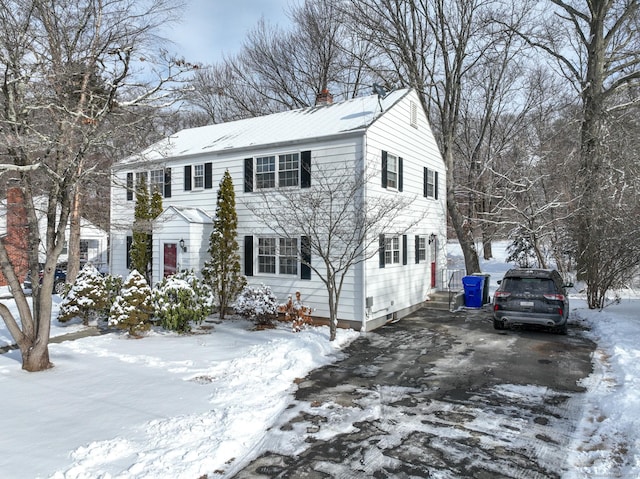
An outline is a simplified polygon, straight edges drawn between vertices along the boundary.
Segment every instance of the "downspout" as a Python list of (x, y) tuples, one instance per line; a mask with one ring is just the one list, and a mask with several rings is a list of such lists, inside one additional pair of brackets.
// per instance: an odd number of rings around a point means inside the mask
[[(362, 279), (362, 289), (361, 306), (364, 314), (362, 322), (361, 331), (362, 333), (366, 333), (367, 329), (367, 323), (370, 318), (370, 312), (367, 306), (367, 269), (366, 260), (360, 263)], [(366, 178), (368, 167), (367, 142), (366, 130), (362, 137), (362, 170), (359, 174), (363, 175), (362, 178)], [(366, 194), (367, 182), (363, 182), (362, 196), (361, 200), (363, 205), (366, 205), (367, 198)], [(366, 256), (366, 252), (364, 251), (361, 253)], [(365, 207), (362, 211), (366, 211)]]

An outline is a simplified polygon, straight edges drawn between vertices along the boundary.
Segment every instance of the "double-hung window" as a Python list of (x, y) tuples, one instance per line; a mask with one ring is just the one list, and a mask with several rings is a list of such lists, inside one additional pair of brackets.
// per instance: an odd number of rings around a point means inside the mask
[(418, 262), (425, 261), (426, 259), (426, 237), (424, 236), (416, 236), (416, 263)]
[(400, 244), (399, 237), (395, 236), (393, 237), (385, 237), (385, 246), (384, 250), (385, 258), (385, 265), (400, 264)]
[(278, 169), (279, 181), (278, 183), (280, 187), (295, 186), (299, 185), (299, 153), (292, 153), (290, 154), (285, 154), (279, 155), (279, 162)]
[(298, 275), (298, 240), (294, 238), (279, 238), (267, 237), (265, 238), (258, 238), (258, 272), (265, 274)]
[(164, 190), (165, 180), (165, 173), (163, 169), (157, 170), (150, 170), (150, 193), (153, 194), (157, 190), (162, 195)]
[(424, 167), (424, 179), (423, 196), (430, 198), (438, 199), (438, 172), (434, 170)]
[(391, 154), (387, 154), (387, 187), (397, 189), (398, 187), (398, 157)]
[(260, 157), (256, 158), (256, 186), (258, 189), (271, 188), (275, 188), (275, 175), (276, 165), (275, 156), (268, 156), (264, 157)]
[(297, 249), (297, 239), (285, 238), (280, 238), (279, 243), (279, 274), (297, 275), (298, 271)]
[(258, 238), (258, 269), (259, 273), (276, 274), (276, 238)]
[(194, 165), (193, 170), (193, 184), (194, 188), (200, 189), (204, 188), (204, 164), (197, 164), (199, 165)]

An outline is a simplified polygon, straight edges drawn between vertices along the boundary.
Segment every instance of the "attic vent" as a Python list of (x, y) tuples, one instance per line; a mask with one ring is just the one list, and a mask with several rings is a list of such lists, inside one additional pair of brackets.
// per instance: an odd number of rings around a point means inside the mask
[(415, 128), (419, 127), (418, 126), (417, 119), (417, 104), (411, 100), (410, 105), (410, 125)]
[(316, 96), (316, 100), (315, 104), (316, 106), (329, 105), (333, 103), (333, 95), (327, 90), (329, 89), (324, 89)]

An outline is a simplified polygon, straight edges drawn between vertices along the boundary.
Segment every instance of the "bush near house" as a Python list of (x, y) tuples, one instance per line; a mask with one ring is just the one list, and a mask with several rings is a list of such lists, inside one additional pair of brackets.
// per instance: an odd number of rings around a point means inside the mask
[(277, 299), (269, 287), (262, 284), (259, 286), (245, 286), (237, 298), (234, 305), (234, 311), (238, 314), (254, 322), (259, 326), (271, 326), (278, 313), (278, 304)]
[(84, 325), (88, 325), (90, 319), (98, 319), (104, 312), (105, 308), (108, 303), (108, 294), (105, 279), (94, 266), (87, 263), (79, 273), (69, 292), (64, 299), (61, 305), (57, 321), (66, 322), (76, 317), (81, 318)]
[(140, 337), (142, 333), (148, 330), (151, 325), (150, 321), (153, 314), (152, 292), (146, 280), (137, 270), (133, 270), (125, 280), (121, 293), (115, 300), (109, 312), (109, 325), (125, 330), (133, 337)]
[(155, 317), (159, 319), (162, 327), (169, 330), (186, 333), (191, 331), (191, 323), (199, 324), (212, 313), (214, 302), (212, 290), (200, 280), (196, 276), (193, 272), (182, 272), (163, 279), (153, 290), (153, 302), (155, 313)]
[(303, 304), (301, 300), (301, 294), (298, 290), (295, 294), (295, 301), (291, 295), (289, 295), (287, 303), (281, 304), (278, 308), (278, 313), (283, 313), (286, 321), (292, 321), (292, 328), (294, 332), (299, 332), (308, 325), (312, 325), (313, 321), (311, 317), (312, 308)]

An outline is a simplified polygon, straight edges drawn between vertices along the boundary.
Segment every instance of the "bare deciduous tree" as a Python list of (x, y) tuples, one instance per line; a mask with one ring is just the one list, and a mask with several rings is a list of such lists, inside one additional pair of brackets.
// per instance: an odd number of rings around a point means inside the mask
[[(379, 236), (392, 228), (394, 232), (401, 235), (409, 230), (424, 218), (420, 215), (407, 215), (406, 210), (416, 198), (394, 195), (364, 195), (366, 184), (379, 176), (379, 172), (369, 173), (363, 172), (361, 165), (354, 170), (354, 165), (346, 162), (314, 167), (313, 182), (311, 188), (299, 189), (284, 188), (259, 195), (259, 199), (246, 205), (268, 229), (282, 238), (297, 239), (304, 237), (307, 244), (303, 245), (298, 242), (298, 258), (301, 263), (312, 270), (324, 284), (327, 290), (330, 316), (330, 340), (335, 340), (338, 321), (338, 307), (344, 282), (354, 266), (378, 254)], [(311, 261), (312, 256), (320, 261)]]
[[(616, 284), (608, 280), (602, 283), (610, 259), (602, 248), (613, 231), (624, 231), (627, 225), (624, 219), (616, 225), (611, 223), (612, 215), (611, 208), (616, 208), (618, 195), (614, 193), (608, 194), (605, 189), (618, 182), (611, 151), (617, 148), (610, 140), (613, 126), (612, 116), (638, 103), (637, 88), (640, 84), (640, 36), (638, 32), (640, 21), (640, 3), (636, 1), (618, 0), (548, 0), (552, 7), (548, 15), (542, 15), (538, 27), (522, 35), (529, 43), (549, 55), (555, 62), (560, 73), (573, 87), (581, 104), (579, 165), (573, 178), (574, 190), (577, 206), (572, 219), (572, 235), (576, 245), (578, 276), (586, 282), (589, 308), (599, 308), (604, 304), (607, 284)], [(626, 261), (627, 269), (620, 267), (613, 268), (621, 279), (630, 270), (634, 270), (640, 260), (634, 248), (628, 255)], [(627, 171), (630, 164), (622, 170)]]
[[(447, 203), (448, 213), (464, 254), (466, 270), (470, 273), (479, 271), (479, 261), (475, 243), (473, 219), (462, 210), (459, 195), (460, 176), (456, 176), (461, 161), (459, 140), (462, 136), (464, 107), (470, 105), (465, 100), (472, 93), (483, 95), (482, 103), (484, 111), (474, 113), (475, 118), (473, 127), (477, 133), (465, 156), (476, 162), (491, 135), (491, 127), (507, 104), (500, 95), (506, 93), (518, 77), (513, 74), (513, 59), (519, 41), (495, 20), (517, 24), (525, 19), (526, 1), (512, 5), (490, 0), (348, 0), (352, 26), (362, 38), (368, 38), (386, 60), (386, 70), (379, 69), (382, 76), (386, 73), (391, 81), (411, 86), (421, 93), (424, 108), (430, 115), (447, 168)], [(481, 74), (482, 64), (486, 67)]]
[[(40, 0), (18, 1), (7, 0), (0, 7), (0, 64), (2, 68), (2, 88), (0, 92), (0, 156), (6, 178), (12, 177), (24, 194), (28, 228), (28, 248), (29, 268), (33, 282), (33, 307), (28, 303), (10, 259), (4, 242), (0, 242), (0, 264), (14, 295), (20, 318), (19, 324), (6, 306), (0, 304), (0, 313), (22, 354), (22, 367), (29, 371), (39, 371), (51, 367), (48, 349), (54, 275), (57, 261), (65, 243), (65, 233), (80, 184), (96, 170), (89, 160), (96, 151), (112, 148), (119, 129), (133, 129), (144, 117), (135, 115), (137, 108), (166, 106), (175, 100), (175, 83), (192, 65), (155, 50), (154, 30), (171, 19), (176, 10), (173, 0), (149, 0), (133, 3), (122, 0), (95, 1), (91, 0), (49, 2)], [(33, 199), (37, 194), (46, 197), (46, 232), (41, 238)], [(42, 283), (38, 283), (40, 251), (45, 254)]]
[[(343, 20), (343, 13), (332, 0), (307, 0), (298, 5), (292, 5), (289, 14), (293, 26), (289, 29), (270, 24), (263, 19), (250, 31), (239, 54), (235, 57), (227, 58), (223, 63), (203, 69), (194, 76), (194, 92), (190, 95), (190, 103), (206, 114), (209, 121), (216, 123), (315, 105), (317, 95), (324, 90), (329, 90), (336, 100), (354, 97), (364, 89), (370, 91), (373, 76), (366, 62), (370, 59), (368, 43), (348, 33)], [(361, 53), (357, 56), (353, 55), (354, 50)]]

